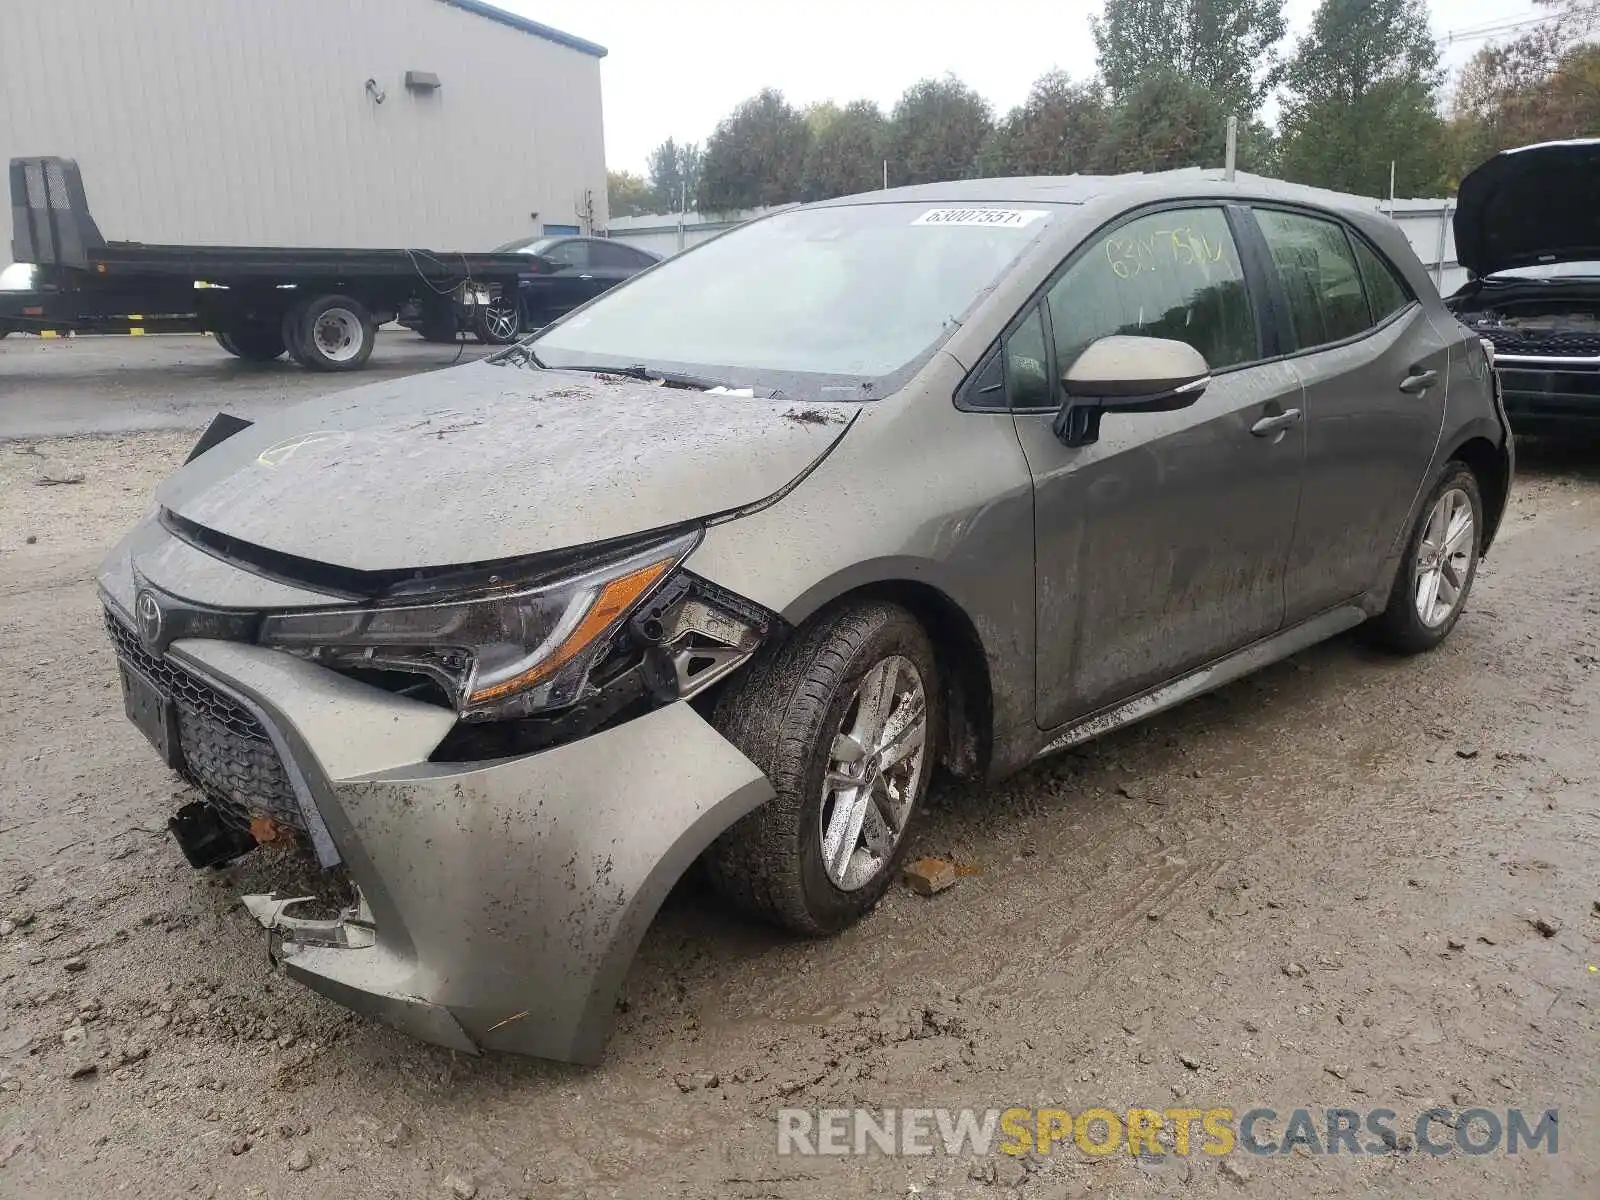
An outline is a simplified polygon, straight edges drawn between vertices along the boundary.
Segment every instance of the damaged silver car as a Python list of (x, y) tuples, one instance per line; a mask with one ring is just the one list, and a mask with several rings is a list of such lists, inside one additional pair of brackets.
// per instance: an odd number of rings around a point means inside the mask
[(315, 400), (253, 424), (220, 415), (99, 576), (129, 716), (197, 795), (171, 819), (176, 842), (197, 868), (248, 860), (311, 883), (247, 898), (286, 973), (327, 996), (439, 1045), (592, 1062), (603, 1052), (622, 975), (665, 894), (697, 859), (733, 905), (805, 935), (833, 933), (870, 912), (894, 877), (936, 769), (991, 780), (1357, 625), (1397, 652), (1429, 649), (1454, 627), (1507, 501), (1512, 451), (1484, 344), (1450, 317), (1397, 227), (1362, 206), (1266, 181), (1185, 174), (976, 181), (889, 191), (779, 212), (663, 263), (487, 361)]

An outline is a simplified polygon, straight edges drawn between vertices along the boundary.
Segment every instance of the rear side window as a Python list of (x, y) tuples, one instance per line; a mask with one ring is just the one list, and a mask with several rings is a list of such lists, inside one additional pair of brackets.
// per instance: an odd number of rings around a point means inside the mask
[(544, 256), (561, 266), (570, 267), (588, 267), (590, 263), (589, 245), (585, 242), (575, 240), (556, 243), (544, 252)]
[(1366, 286), (1366, 291), (1375, 323), (1380, 323), (1412, 302), (1412, 295), (1393, 267), (1360, 238), (1353, 238), (1354, 249)]
[(1305, 349), (1336, 342), (1359, 335), (1373, 325), (1359, 267), (1344, 228), (1339, 223), (1284, 211), (1256, 210), (1256, 216), (1267, 243), (1272, 261), (1287, 298), (1296, 348)]
[(626, 246), (607, 242), (596, 242), (591, 247), (594, 265), (600, 267), (640, 270), (654, 261)]
[(1257, 359), (1260, 355), (1258, 333), (1235, 243), (1222, 208), (1188, 208), (1142, 216), (1105, 235), (1100, 235), (1050, 289), (1047, 300), (1055, 333), (1057, 372), (1064, 376), (1087, 346), (1101, 337), (1118, 334), (1168, 338), (1186, 342), (1199, 351), (1214, 370)]

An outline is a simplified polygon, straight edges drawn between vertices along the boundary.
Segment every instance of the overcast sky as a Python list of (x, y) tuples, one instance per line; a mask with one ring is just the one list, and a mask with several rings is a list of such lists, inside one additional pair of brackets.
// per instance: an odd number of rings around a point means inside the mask
[[(605, 0), (497, 0), (503, 7), (608, 47), (602, 67), (607, 165), (642, 173), (647, 152), (667, 137), (702, 142), (735, 104), (766, 86), (777, 87), (797, 106), (820, 100), (873, 99), (887, 110), (909, 84), (921, 78), (953, 72), (984, 95), (1000, 113), (1023, 100), (1033, 79), (1057, 67), (1077, 77), (1092, 74), (1096, 57), (1088, 17), (1102, 8), (1101, 0), (865, 0)], [(1429, 0), (1437, 36), (1535, 14), (1533, 0)], [(1286, 0), (1292, 35), (1306, 30), (1317, 0)], [(1457, 68), (1485, 39), (1462, 39), (1444, 47), (1446, 65)]]

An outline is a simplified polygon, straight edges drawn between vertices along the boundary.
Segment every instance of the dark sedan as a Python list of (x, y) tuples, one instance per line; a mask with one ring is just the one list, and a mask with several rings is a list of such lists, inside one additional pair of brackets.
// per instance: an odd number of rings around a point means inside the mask
[(532, 239), (519, 239), (495, 248), (495, 253), (521, 253), (529, 256), (529, 268), (521, 275), (516, 311), (501, 303), (498, 297), (485, 294), (481, 304), (458, 305), (453, 323), (448, 312), (430, 322), (420, 307), (401, 314), (400, 322), (431, 340), (454, 341), (459, 327), (471, 331), (480, 342), (507, 344), (526, 332), (542, 327), (661, 260), (656, 254), (600, 237), (574, 236), (548, 236)]

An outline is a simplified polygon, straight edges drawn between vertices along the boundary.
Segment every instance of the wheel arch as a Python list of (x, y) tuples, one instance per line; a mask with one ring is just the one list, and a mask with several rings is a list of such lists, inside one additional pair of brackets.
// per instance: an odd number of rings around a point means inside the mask
[(843, 608), (874, 600), (892, 602), (908, 610), (927, 631), (941, 670), (945, 673), (946, 726), (942, 733), (939, 763), (960, 778), (982, 778), (990, 768), (995, 742), (994, 689), (989, 655), (971, 615), (945, 590), (926, 579), (899, 575), (854, 583), (804, 607), (803, 616), (792, 609), (784, 615), (799, 629)]
[(1478, 432), (1462, 438), (1445, 458), (1464, 462), (1475, 476), (1484, 508), (1479, 555), (1486, 555), (1493, 540), (1508, 502), (1512, 475), (1511, 451), (1504, 445), (1498, 445), (1483, 433)]

